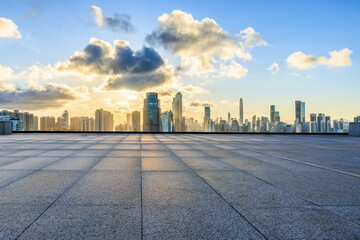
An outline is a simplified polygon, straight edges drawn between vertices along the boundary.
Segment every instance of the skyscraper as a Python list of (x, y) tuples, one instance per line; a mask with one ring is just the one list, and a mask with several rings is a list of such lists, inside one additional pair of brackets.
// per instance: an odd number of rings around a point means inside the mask
[(317, 117), (317, 121), (318, 125), (317, 130), (318, 132), (323, 133), (325, 130), (324, 116), (326, 116), (322, 113), (319, 113)]
[(270, 122), (274, 123), (275, 121), (275, 105), (270, 105)]
[(175, 130), (176, 132), (180, 132), (184, 131), (185, 123), (183, 123), (182, 110), (182, 96), (181, 92), (178, 92), (173, 99), (172, 106), (172, 110), (174, 118)]
[(209, 132), (210, 130), (210, 107), (205, 107), (204, 110), (204, 132)]
[(227, 122), (229, 126), (231, 124), (230, 120), (231, 122), (231, 116), (229, 111), (228, 114), (228, 121)]
[(240, 114), (239, 119), (239, 123), (241, 127), (243, 124), (243, 102), (242, 98), (240, 98), (239, 111), (239, 116)]
[(330, 133), (331, 131), (331, 117), (329, 116), (325, 116), (325, 122), (324, 120), (325, 124), (325, 131), (326, 133)]
[(62, 115), (61, 114), (61, 119), (60, 130), (64, 131), (69, 130), (69, 115), (67, 110), (66, 109)]
[(113, 115), (111, 112), (105, 111), (102, 109), (97, 109), (95, 112), (95, 131), (113, 131)]
[(305, 103), (300, 101), (295, 101), (295, 123), (304, 123), (305, 121)]
[(130, 131), (133, 131), (132, 120), (132, 113), (127, 113), (127, 121), (128, 129), (126, 130)]
[(173, 115), (172, 111), (167, 111), (161, 114), (162, 118), (162, 122), (161, 129), (162, 127), (162, 132), (172, 132), (173, 128)]
[(316, 113), (311, 113), (310, 116), (310, 122), (316, 122)]
[(141, 130), (140, 127), (140, 112), (138, 111), (133, 111), (132, 114), (132, 130), (138, 132)]
[(158, 98), (158, 94), (154, 92), (151, 92), (146, 94), (146, 99), (144, 99), (143, 120), (143, 130), (146, 132), (158, 132), (161, 130), (160, 127), (160, 101)]

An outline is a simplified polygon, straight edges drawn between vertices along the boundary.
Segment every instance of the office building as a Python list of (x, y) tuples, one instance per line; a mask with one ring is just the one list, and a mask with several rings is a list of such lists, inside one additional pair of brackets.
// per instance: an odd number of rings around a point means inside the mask
[(161, 129), (160, 124), (160, 117), (161, 119), (160, 110), (160, 101), (158, 98), (158, 94), (154, 92), (151, 92), (146, 94), (146, 99), (144, 99), (143, 118), (143, 131), (146, 132), (159, 132)]
[(211, 120), (210, 116), (211, 118), (210, 113), (210, 107), (204, 107), (204, 132), (209, 132), (210, 130), (210, 118)]
[(111, 112), (107, 111), (105, 111), (101, 108), (102, 109), (97, 109), (95, 112), (95, 131), (112, 131), (114, 130), (113, 125), (114, 124), (113, 119), (113, 115)]
[(173, 115), (172, 111), (167, 111), (161, 114), (162, 118), (162, 125), (161, 123), (162, 132), (172, 132), (173, 130), (173, 124), (174, 126), (173, 119)]
[(325, 122), (325, 115), (323, 113), (319, 113), (317, 117), (317, 121), (318, 125), (317, 129), (319, 133), (324, 133), (325, 129), (324, 120)]
[(182, 110), (182, 96), (181, 92), (178, 92), (173, 99), (172, 106), (172, 110), (174, 121), (175, 131), (177, 132), (181, 132), (185, 131), (185, 122), (183, 121)]
[(304, 123), (305, 121), (305, 103), (300, 101), (295, 101), (295, 123)]
[(243, 124), (243, 100), (244, 99), (240, 98), (239, 107), (239, 125), (242, 126)]
[(132, 120), (132, 113), (127, 113), (127, 131), (133, 131)]
[(275, 123), (276, 122), (275, 119), (275, 105), (270, 105), (270, 122)]
[(95, 119), (87, 117), (85, 117), (81, 119), (81, 131), (95, 131)]
[(139, 132), (141, 131), (140, 126), (141, 126), (140, 123), (140, 112), (138, 111), (133, 111), (132, 114), (132, 131)]

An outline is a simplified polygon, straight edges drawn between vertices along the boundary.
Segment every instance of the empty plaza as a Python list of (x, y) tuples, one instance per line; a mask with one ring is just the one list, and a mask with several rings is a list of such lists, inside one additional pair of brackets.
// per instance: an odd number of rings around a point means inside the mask
[(9, 136), (0, 136), (0, 239), (221, 239), (360, 239), (360, 138), (343, 135), (279, 135), (213, 134), (169, 134), (23, 133), (17, 133)]

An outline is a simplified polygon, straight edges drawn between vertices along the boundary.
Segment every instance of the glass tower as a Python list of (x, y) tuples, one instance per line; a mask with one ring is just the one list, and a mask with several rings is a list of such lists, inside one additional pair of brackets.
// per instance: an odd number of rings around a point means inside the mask
[(300, 101), (295, 101), (295, 119), (296, 123), (304, 123), (305, 121), (305, 103)]
[(146, 99), (144, 99), (143, 120), (143, 128), (144, 132), (160, 132), (160, 101), (158, 98), (158, 94), (153, 92), (146, 94)]

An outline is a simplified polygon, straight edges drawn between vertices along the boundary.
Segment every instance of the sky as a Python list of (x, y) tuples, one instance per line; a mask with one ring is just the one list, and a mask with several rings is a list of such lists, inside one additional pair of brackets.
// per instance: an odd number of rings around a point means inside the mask
[(28, 111), (40, 116), (59, 116), (66, 108), (71, 116), (93, 116), (96, 109), (101, 108), (114, 112), (116, 124), (125, 122), (126, 113), (135, 110), (142, 111), (145, 92), (155, 91), (159, 93), (162, 112), (171, 109), (172, 97), (180, 90), (183, 94), (183, 115), (203, 121), (204, 106), (211, 106), (211, 118), (221, 117), (226, 120), (228, 111), (234, 119), (239, 117), (239, 98), (244, 98), (244, 119), (251, 119), (253, 115), (269, 117), (269, 105), (276, 105), (276, 110), (280, 112), (281, 120), (292, 124), (295, 118), (295, 101), (300, 100), (306, 103), (306, 121), (311, 113), (324, 113), (335, 119), (343, 118), (351, 120), (360, 114), (360, 59), (359, 55), (360, 31), (360, 1), (306, 1), (246, 1), (242, 0), (230, 1), (201, 0), (195, 1), (118, 1), (96, 0), (59, 1), (51, 0), (5, 0), (0, 3), (0, 109)]

